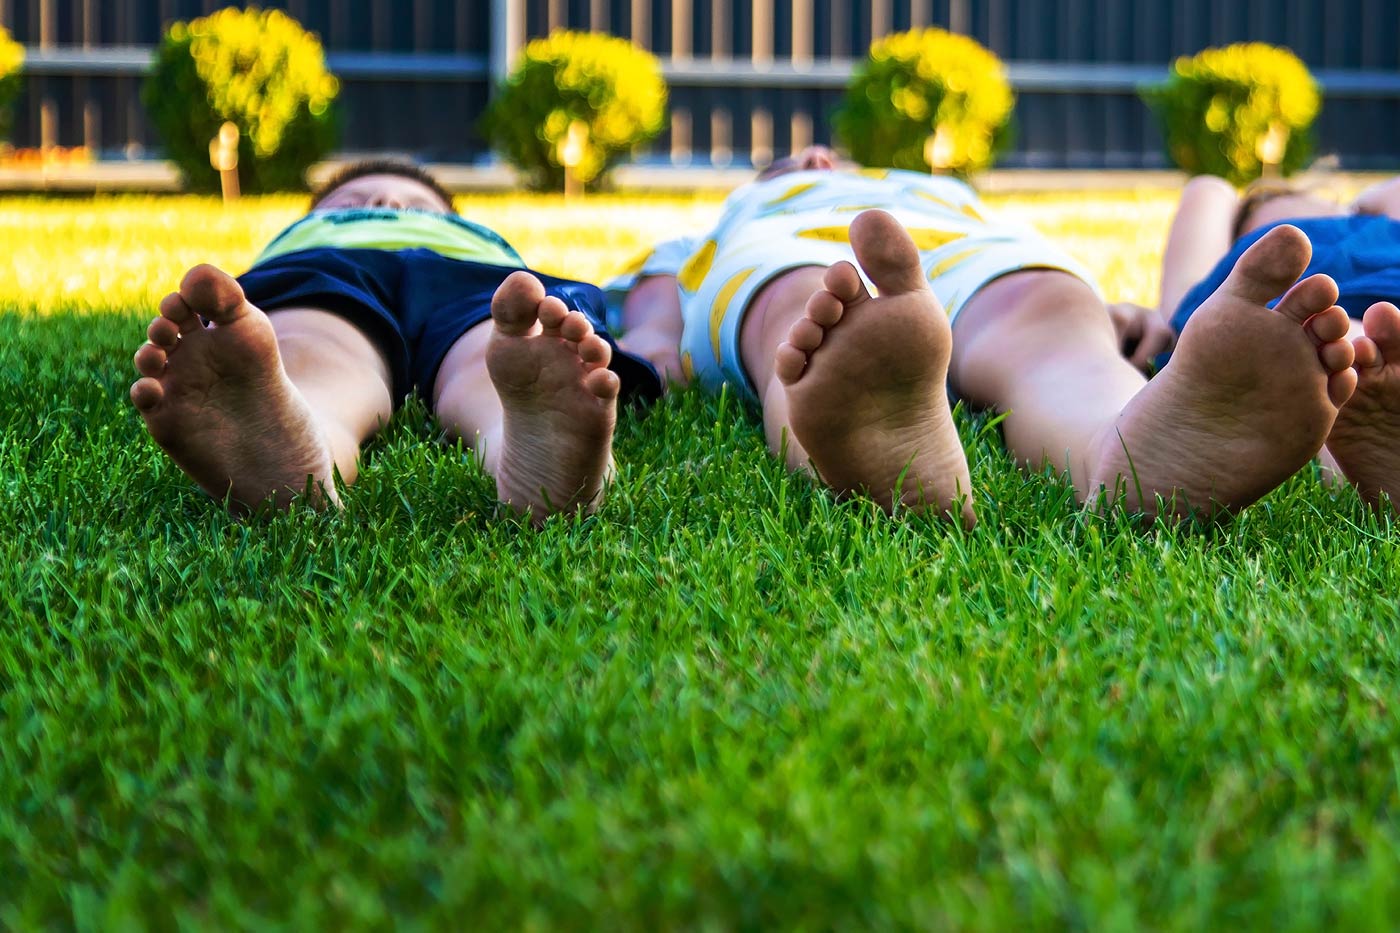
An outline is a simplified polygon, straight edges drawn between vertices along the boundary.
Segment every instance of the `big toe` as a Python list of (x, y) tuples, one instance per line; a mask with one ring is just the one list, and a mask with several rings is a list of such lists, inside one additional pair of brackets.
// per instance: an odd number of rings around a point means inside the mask
[(1311, 258), (1311, 245), (1304, 233), (1296, 227), (1285, 224), (1273, 228), (1247, 249), (1237, 262), (1221, 289), (1255, 304), (1266, 304), (1285, 292), (1302, 274)]
[(494, 293), (491, 304), (491, 314), (498, 330), (509, 336), (524, 336), (531, 330), (538, 318), (539, 306), (546, 296), (544, 286), (536, 277), (525, 271), (516, 271), (506, 278)]
[(902, 293), (927, 287), (917, 247), (904, 227), (890, 214), (881, 210), (868, 210), (857, 216), (850, 226), (850, 239), (858, 261), (882, 295)]
[(226, 324), (237, 318), (244, 308), (245, 296), (241, 286), (233, 277), (214, 266), (207, 264), (194, 266), (181, 281), (179, 293), (191, 310), (217, 324)]
[(1393, 364), (1400, 363), (1400, 308), (1389, 302), (1379, 302), (1366, 310), (1363, 319), (1363, 326), (1365, 334), (1376, 346), (1385, 360)]

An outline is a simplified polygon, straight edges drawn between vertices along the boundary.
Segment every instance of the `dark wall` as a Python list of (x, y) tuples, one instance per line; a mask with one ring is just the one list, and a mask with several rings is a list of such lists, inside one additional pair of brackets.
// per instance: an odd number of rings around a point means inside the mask
[[(918, 21), (967, 31), (1009, 62), (1114, 63), (1165, 68), (1173, 57), (1231, 41), (1258, 40), (1291, 46), (1315, 71), (1395, 74), (1400, 68), (1400, 4), (1393, 0), (885, 0), (890, 28), (903, 29)], [(453, 80), (345, 79), (343, 96), (344, 148), (356, 151), (391, 149), (434, 159), (468, 159), (482, 155), (483, 145), (473, 125), (487, 97), (487, 82), (474, 76)], [(1008, 164), (1059, 166), (1154, 166), (1164, 164), (1151, 115), (1129, 89), (1070, 92), (1022, 91), (1017, 108), (1019, 135)], [(285, 9), (320, 34), (331, 53), (393, 52), (484, 57), (490, 55), (491, 0), (270, 0), (261, 5)], [(16, 114), (15, 140), (18, 145), (39, 145), (44, 101), (59, 145), (77, 145), (90, 138), (105, 152), (148, 152), (155, 144), (139, 105), (139, 77), (32, 77)], [(203, 14), (224, 5), (216, 0), (0, 0), (0, 19), (25, 45), (40, 45), (43, 7), (49, 4), (50, 41), (58, 46), (151, 46), (170, 20)], [(713, 144), (711, 113), (729, 113), (730, 143), (738, 161), (748, 158), (751, 108), (763, 107), (773, 114), (773, 144), (779, 152), (790, 144), (793, 112), (808, 114), (816, 141), (830, 141), (829, 115), (841, 98), (839, 88), (699, 88), (674, 83), (672, 104), (689, 114), (695, 162), (707, 161)], [(1400, 94), (1365, 97), (1331, 93), (1317, 127), (1324, 152), (1336, 152), (1348, 168), (1400, 167)], [(752, 51), (753, 0), (691, 0), (691, 57), (748, 59)], [(812, 47), (817, 61), (861, 54), (872, 38), (872, 3), (863, 0), (812, 0)], [(540, 36), (552, 26), (603, 26), (619, 35), (632, 35), (635, 0), (524, 0), (527, 33)], [(642, 11), (647, 23), (635, 39), (664, 57), (672, 53), (673, 2), (651, 0)], [(774, 58), (782, 62), (793, 49), (793, 0), (777, 0), (774, 12)], [(663, 136), (653, 153), (665, 159), (671, 140)], [(716, 20), (727, 25), (715, 36), (710, 27)]]

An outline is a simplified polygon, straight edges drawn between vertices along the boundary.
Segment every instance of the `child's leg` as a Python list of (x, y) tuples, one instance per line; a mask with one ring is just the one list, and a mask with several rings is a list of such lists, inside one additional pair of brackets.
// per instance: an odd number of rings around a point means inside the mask
[(434, 411), (450, 434), (472, 442), (486, 470), (496, 478), (499, 498), (538, 521), (555, 511), (591, 510), (599, 502), (612, 466), (611, 445), (620, 381), (607, 367), (612, 348), (596, 334), (585, 315), (568, 309), (557, 297), (546, 297), (542, 283), (527, 272), (515, 272), (499, 287), (492, 302), (493, 323), (475, 326), (455, 343), (444, 359), (433, 389)]
[(1166, 507), (1173, 513), (1236, 511), (1268, 492), (1315, 456), (1355, 383), (1345, 313), (1333, 305), (1337, 291), (1330, 279), (1317, 275), (1295, 285), (1272, 311), (1265, 304), (1290, 286), (1308, 263), (1308, 242), (1296, 228), (1281, 227), (1267, 235), (1240, 259), (1226, 283), (1192, 316), (1170, 365), (1150, 383), (1118, 356), (1109, 322), (1097, 297), (1085, 285), (1056, 272), (1017, 273), (991, 284), (969, 302), (959, 319), (952, 372), (954, 389), (974, 403), (1009, 412), (1004, 425), (1007, 444), (1018, 459), (1035, 469), (1045, 463), (1067, 471), (1081, 499), (1093, 498), (1101, 488), (1125, 493), (1129, 508), (1155, 514), (1157, 495), (1175, 501)]
[(207, 264), (188, 272), (178, 291), (166, 297), (135, 359), (140, 377), (130, 392), (152, 435), (182, 469), (214, 497), (246, 508), (271, 498), (282, 508), (311, 483), (314, 497), (335, 504), (333, 469), (349, 484), (357, 477), (359, 447), (392, 413), (389, 363), (365, 334), (341, 318), (319, 310), (279, 310), (270, 317), (246, 301), (236, 280)]
[(966, 461), (949, 408), (945, 388), (951, 336), (946, 314), (930, 291), (914, 243), (893, 217), (881, 211), (865, 211), (850, 225), (850, 238), (858, 259), (881, 293), (872, 299), (851, 264), (799, 269), (772, 283), (755, 300), (741, 332), (741, 350), (746, 370), (759, 388), (770, 450), (785, 453), (790, 467), (812, 467), (820, 478), (839, 493), (865, 491), (887, 509), (897, 500), (916, 509), (928, 508), (959, 515), (966, 524), (972, 524), (971, 488)]
[(1162, 278), (1158, 310), (1164, 319), (1170, 320), (1185, 296), (1196, 284), (1206, 278), (1233, 245), (1233, 227), (1239, 203), (1235, 189), (1228, 182), (1214, 176), (1202, 175), (1190, 179), (1184, 186), (1176, 214), (1170, 227), (1162, 264)]

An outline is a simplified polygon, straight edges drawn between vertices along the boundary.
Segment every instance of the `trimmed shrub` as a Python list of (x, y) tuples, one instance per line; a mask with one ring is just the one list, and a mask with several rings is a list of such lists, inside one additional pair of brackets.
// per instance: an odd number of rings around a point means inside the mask
[(12, 106), (19, 94), (21, 86), (21, 71), (25, 57), (23, 47), (12, 39), (10, 33), (0, 25), (0, 142), (8, 140), (12, 122)]
[(238, 180), (245, 193), (305, 189), (305, 170), (332, 150), (336, 137), (332, 104), (340, 89), (336, 78), (327, 69), (320, 40), (284, 12), (226, 8), (203, 18), (172, 24), (157, 53), (154, 70), (143, 88), (143, 100), (169, 156), (177, 165), (191, 190), (218, 191), (218, 175), (209, 162), (209, 144), (226, 120), (240, 128)]
[(1321, 106), (1320, 90), (1304, 63), (1289, 50), (1261, 43), (1240, 43), (1176, 59), (1165, 84), (1143, 91), (1144, 98), (1160, 119), (1168, 155), (1174, 164), (1192, 175), (1212, 173), (1240, 186), (1261, 177), (1260, 144), (1274, 134), (1267, 144), (1281, 148), (1279, 167), (1284, 176), (1306, 167), (1313, 149), (1311, 129)]
[(837, 134), (854, 159), (867, 166), (929, 171), (931, 167), (925, 153), (931, 136), (939, 135), (940, 169), (962, 176), (990, 165), (1009, 142), (1014, 96), (999, 58), (974, 40), (934, 27), (889, 35), (872, 43), (867, 60), (858, 67), (847, 89), (845, 101), (834, 117)]
[(527, 44), (518, 65), (499, 89), (483, 117), (481, 128), (493, 147), (509, 162), (526, 173), (533, 188), (561, 190), (566, 176), (559, 151), (575, 121), (583, 126), (576, 177), (585, 184), (602, 178), (626, 153), (657, 136), (664, 127), (668, 92), (657, 58), (622, 39), (598, 33), (559, 31)]

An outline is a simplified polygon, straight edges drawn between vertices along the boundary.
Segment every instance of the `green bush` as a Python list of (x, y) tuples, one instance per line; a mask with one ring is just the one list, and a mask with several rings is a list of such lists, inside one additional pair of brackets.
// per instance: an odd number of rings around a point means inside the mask
[(872, 44), (867, 58), (848, 84), (845, 102), (834, 117), (837, 134), (854, 159), (867, 166), (930, 170), (925, 151), (931, 137), (940, 132), (941, 169), (961, 176), (989, 166), (1010, 141), (1009, 129), (1014, 97), (999, 58), (974, 40), (933, 27), (888, 35)]
[(1307, 166), (1312, 150), (1311, 128), (1322, 103), (1318, 87), (1305, 65), (1289, 50), (1261, 43), (1240, 43), (1177, 59), (1165, 84), (1144, 91), (1144, 98), (1160, 118), (1169, 159), (1189, 174), (1213, 174), (1241, 186), (1261, 176), (1260, 144), (1273, 132), (1273, 144), (1283, 143), (1279, 170), (1287, 176)]
[(284, 12), (229, 8), (187, 23), (175, 22), (166, 33), (142, 97), (170, 158), (177, 164), (192, 190), (218, 190), (218, 174), (210, 164), (209, 144), (226, 120), (239, 127), (239, 180), (244, 192), (304, 190), (306, 169), (331, 151), (336, 138), (332, 105), (339, 91), (337, 79), (327, 70), (320, 41)]
[(11, 126), (11, 107), (19, 93), (21, 84), (21, 71), (25, 57), (23, 47), (12, 39), (9, 33), (4, 27), (0, 25), (0, 141), (7, 141)]
[(565, 177), (559, 151), (575, 121), (583, 127), (576, 177), (585, 184), (600, 178), (630, 150), (656, 137), (664, 127), (668, 93), (657, 58), (622, 39), (596, 33), (560, 31), (528, 43), (516, 68), (498, 90), (482, 119), (482, 130), (495, 149), (512, 164), (526, 173), (535, 188), (559, 190)]

